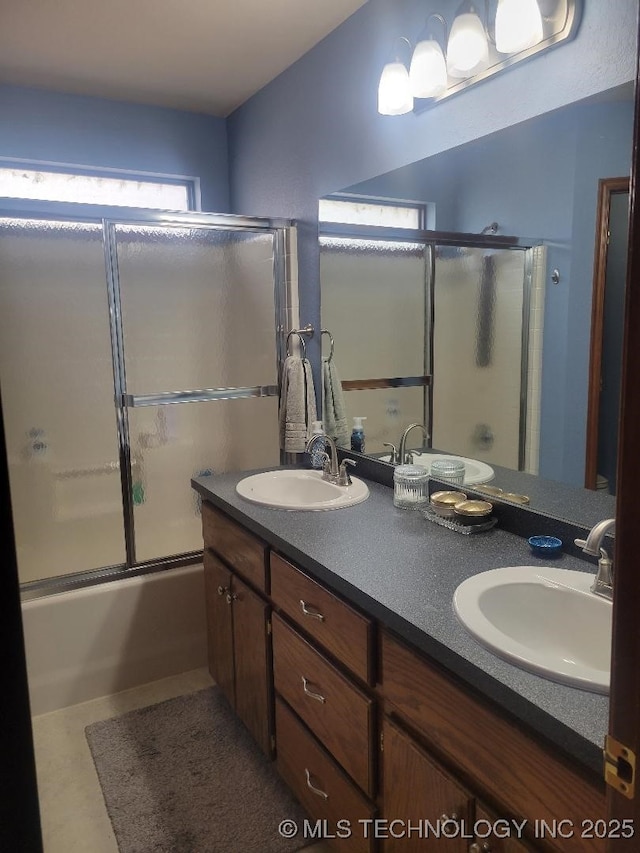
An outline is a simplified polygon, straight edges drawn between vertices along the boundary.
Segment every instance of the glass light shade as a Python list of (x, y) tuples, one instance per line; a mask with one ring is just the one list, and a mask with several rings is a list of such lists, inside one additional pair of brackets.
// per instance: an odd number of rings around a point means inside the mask
[(386, 64), (383, 69), (378, 88), (378, 112), (383, 115), (400, 115), (410, 112), (413, 108), (413, 98), (410, 89), (409, 75), (405, 65), (399, 61), (395, 61)]
[(499, 0), (496, 16), (495, 29), (496, 50), (501, 53), (515, 53), (526, 49), (540, 42), (543, 37), (543, 27), (541, 14), (537, 0)]
[(457, 78), (463, 78), (468, 77), (484, 69), (488, 63), (488, 43), (484, 27), (478, 15), (472, 12), (459, 14), (453, 22), (447, 48), (447, 69), (450, 76)]
[(419, 42), (416, 46), (412, 58), (409, 73), (410, 86), (413, 97), (422, 98), (437, 97), (447, 89), (447, 75), (445, 58), (440, 46), (435, 39), (428, 39)]

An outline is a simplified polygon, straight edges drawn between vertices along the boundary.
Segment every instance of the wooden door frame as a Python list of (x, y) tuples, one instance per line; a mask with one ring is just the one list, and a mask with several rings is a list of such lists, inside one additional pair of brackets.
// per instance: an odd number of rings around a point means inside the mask
[(630, 191), (630, 179), (626, 177), (600, 179), (598, 183), (598, 195), (592, 300), (588, 399), (585, 470), (585, 488), (596, 489), (597, 483), (597, 473), (600, 402), (603, 345), (603, 334), (606, 272), (609, 244), (611, 199), (614, 194)]
[[(637, 496), (640, 479), (640, 392), (638, 388), (640, 373), (640, 201), (638, 194), (640, 171), (640, 72), (636, 50), (636, 77), (634, 131), (631, 177), (629, 237), (621, 386), (621, 407), (617, 472), (616, 530), (615, 543), (615, 588), (613, 610), (613, 638), (609, 734), (636, 755), (640, 755), (640, 632), (638, 622), (640, 610), (640, 544), (638, 540)], [(611, 820), (630, 819), (634, 821), (635, 837), (629, 840), (610, 838), (607, 843), (607, 853), (637, 850), (640, 831), (640, 786), (636, 780), (635, 795), (629, 799), (611, 787), (607, 787), (608, 816)]]

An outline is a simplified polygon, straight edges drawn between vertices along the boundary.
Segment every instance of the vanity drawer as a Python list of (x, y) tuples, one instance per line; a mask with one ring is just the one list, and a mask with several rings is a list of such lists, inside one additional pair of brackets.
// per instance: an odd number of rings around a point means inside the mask
[(374, 685), (372, 658), (372, 620), (364, 616), (278, 555), (272, 552), (270, 556), (271, 578), (271, 596), (277, 608), (281, 609), (305, 631), (355, 674), (368, 684)]
[(273, 659), (275, 689), (297, 713), (360, 787), (370, 796), (374, 796), (373, 752), (372, 748), (374, 711), (373, 700), (351, 682), (295, 631), (274, 614), (272, 621)]
[[(470, 778), (478, 787), (503, 805), (511, 813), (545, 820), (550, 824), (554, 819), (571, 821), (573, 827), (580, 827), (586, 816), (593, 820), (606, 818), (604, 784), (591, 783), (575, 770), (559, 751), (536, 742), (530, 734), (483, 701), (472, 696), (438, 668), (383, 631), (381, 684), (384, 698), (394, 705), (393, 712), (407, 720), (441, 753)], [(565, 853), (603, 853), (605, 841), (580, 837), (580, 831), (574, 837), (540, 843), (540, 849), (560, 849)]]
[(266, 580), (266, 565), (267, 545), (207, 502), (203, 502), (202, 509), (203, 536), (205, 546), (212, 549), (240, 574), (260, 590), (267, 591)]
[[(377, 810), (356, 788), (325, 751), (315, 740), (281, 699), (276, 697), (276, 721), (277, 769), (313, 821), (322, 820), (330, 832), (336, 833), (337, 821), (348, 821), (352, 837), (333, 840), (331, 846), (359, 853), (370, 853), (373, 849), (373, 839), (364, 837), (364, 825), (360, 822), (374, 819)], [(368, 834), (372, 835), (370, 823)]]

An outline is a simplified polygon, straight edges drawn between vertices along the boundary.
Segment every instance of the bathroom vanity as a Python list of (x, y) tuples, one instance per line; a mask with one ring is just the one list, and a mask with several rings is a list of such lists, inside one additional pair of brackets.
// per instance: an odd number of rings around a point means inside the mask
[[(554, 683), (503, 662), (473, 640), (455, 618), (451, 603), (454, 590), (465, 577), (498, 566), (530, 564), (534, 560), (524, 539), (499, 529), (467, 537), (432, 524), (418, 513), (394, 508), (390, 488), (371, 482), (369, 499), (362, 504), (331, 512), (286, 512), (248, 503), (235, 493), (241, 473), (192, 480), (202, 499), (210, 670), (238, 713), (314, 821), (323, 819), (323, 835), (339, 848), (357, 851), (432, 850), (455, 853), (522, 853), (526, 851), (603, 851), (602, 827), (606, 817), (601, 748), (607, 726), (608, 698)], [(562, 568), (592, 570), (587, 563), (566, 555), (554, 563)]]

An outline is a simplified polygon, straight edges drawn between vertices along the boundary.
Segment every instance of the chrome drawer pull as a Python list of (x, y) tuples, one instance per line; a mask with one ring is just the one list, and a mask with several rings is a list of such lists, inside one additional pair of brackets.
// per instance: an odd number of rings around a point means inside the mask
[(226, 601), (230, 606), (235, 599), (236, 601), (238, 597), (237, 594), (228, 592), (226, 595)]
[(302, 613), (306, 616), (317, 619), (320, 621), (324, 621), (325, 617), (319, 611), (315, 610), (310, 610), (306, 602), (301, 599), (300, 604), (302, 609)]
[(455, 812), (450, 815), (442, 814), (440, 818), (440, 822), (443, 823), (452, 822), (457, 825), (459, 824), (459, 817)]
[(325, 697), (320, 694), (310, 690), (308, 686), (310, 683), (306, 677), (302, 676), (303, 688), (305, 694), (314, 699), (324, 704), (326, 701)]
[(311, 775), (309, 770), (305, 767), (306, 783), (309, 789), (319, 796), (326, 800), (329, 798), (328, 794), (320, 789), (314, 786), (311, 781)]
[(217, 592), (219, 596), (222, 596), (229, 591), (229, 588), (221, 585), (220, 584), (217, 588)]

